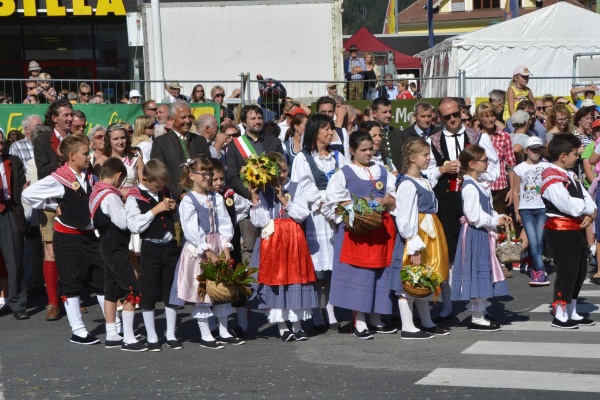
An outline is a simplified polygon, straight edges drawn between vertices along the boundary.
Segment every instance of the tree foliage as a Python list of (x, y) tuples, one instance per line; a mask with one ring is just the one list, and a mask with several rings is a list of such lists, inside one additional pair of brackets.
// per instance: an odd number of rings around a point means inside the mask
[[(379, 34), (383, 32), (385, 16), (388, 4), (388, 0), (344, 0), (343, 5), (344, 11), (342, 15), (343, 27), (343, 35), (351, 35), (357, 32), (363, 25), (371, 32), (375, 34)], [(399, 11), (403, 10), (415, 1), (413, 0), (398, 0)]]

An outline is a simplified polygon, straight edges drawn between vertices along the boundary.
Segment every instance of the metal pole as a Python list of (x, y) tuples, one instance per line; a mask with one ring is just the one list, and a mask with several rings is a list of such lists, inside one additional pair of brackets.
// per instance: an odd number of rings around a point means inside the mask
[(153, 56), (154, 76), (150, 79), (154, 81), (151, 96), (157, 100), (155, 101), (159, 101), (164, 90), (164, 68), (163, 59), (162, 38), (162, 34), (160, 14), (160, 0), (151, 0), (152, 29), (153, 35)]
[(465, 92), (465, 70), (460, 69), (462, 70), (458, 70), (459, 75), (458, 78), (458, 97), (460, 98), (464, 98)]

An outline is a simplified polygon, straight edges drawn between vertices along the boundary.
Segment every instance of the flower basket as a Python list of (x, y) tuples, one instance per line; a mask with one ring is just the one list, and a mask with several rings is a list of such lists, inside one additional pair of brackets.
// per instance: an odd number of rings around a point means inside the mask
[(415, 298), (425, 298), (433, 293), (438, 294), (440, 290), (440, 286), (443, 281), (442, 277), (429, 266), (418, 265), (412, 266), (409, 265), (404, 267), (400, 272), (403, 284), (404, 291), (409, 295)]
[(515, 238), (515, 234), (514, 230), (511, 230), (509, 224), (504, 224), (505, 233), (501, 234), (499, 237), (495, 252), (498, 259), (501, 263), (511, 263), (520, 262), (522, 254), (521, 240)]
[(240, 169), (240, 177), (245, 187), (260, 187), (264, 188), (266, 184), (270, 183), (277, 179), (279, 175), (279, 168), (277, 162), (262, 153), (260, 156), (256, 155), (252, 155), (248, 158), (245, 166)]
[(338, 206), (338, 212), (342, 214), (345, 225), (345, 229), (356, 234), (363, 234), (381, 227), (383, 222), (382, 213), (386, 209), (382, 205), (375, 200), (372, 195), (369, 200), (352, 195), (352, 202), (344, 206), (340, 204)]
[(236, 292), (235, 286), (231, 285), (226, 285), (222, 283), (217, 283), (211, 280), (206, 280), (206, 293), (212, 301), (221, 302), (230, 300), (235, 296)]

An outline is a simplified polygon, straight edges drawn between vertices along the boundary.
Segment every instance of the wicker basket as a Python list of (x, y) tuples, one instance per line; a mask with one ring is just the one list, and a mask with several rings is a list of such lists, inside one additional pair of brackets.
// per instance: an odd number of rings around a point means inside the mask
[(510, 234), (510, 228), (509, 224), (504, 224), (505, 229), (507, 238), (505, 243), (498, 244), (495, 249), (496, 255), (500, 263), (513, 263), (520, 262), (523, 250), (520, 243), (511, 242), (509, 238)]
[(218, 302), (231, 300), (234, 296), (236, 292), (235, 287), (230, 285), (226, 285), (222, 283), (216, 283), (215, 281), (207, 280), (206, 283), (206, 293), (210, 298), (214, 302)]
[(404, 280), (403, 285), (404, 291), (409, 295), (415, 298), (423, 298), (427, 297), (433, 293), (432, 291), (426, 288), (420, 287), (415, 287), (413, 286), (409, 283), (405, 281)]
[(354, 226), (350, 226), (349, 223), (348, 216), (344, 216), (345, 229), (356, 234), (363, 234), (381, 227), (383, 219), (382, 218), (382, 214), (375, 212), (363, 215), (355, 214), (353, 225)]

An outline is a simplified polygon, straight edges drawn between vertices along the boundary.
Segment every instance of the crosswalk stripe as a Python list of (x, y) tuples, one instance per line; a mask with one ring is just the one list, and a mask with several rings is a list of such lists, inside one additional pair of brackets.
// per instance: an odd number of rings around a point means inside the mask
[(571, 333), (575, 332), (592, 333), (600, 333), (600, 322), (593, 326), (581, 326), (577, 329), (561, 329), (555, 328), (551, 326), (551, 321), (549, 318), (548, 321), (519, 321), (511, 322), (510, 325), (503, 325), (501, 330), (512, 331), (538, 331), (567, 332)]
[(579, 294), (579, 297), (600, 297), (600, 290), (581, 290)]
[(431, 385), (465, 387), (521, 389), (552, 391), (588, 392), (600, 392), (600, 375), (559, 373), (527, 371), (480, 369), (438, 368), (415, 384), (422, 385)]
[(594, 344), (562, 343), (522, 342), (479, 341), (463, 351), (462, 354), (493, 355), (514, 356), (530, 356), (551, 357), (555, 358), (560, 357), (564, 358), (595, 359), (600, 359), (600, 345)]
[[(577, 304), (577, 313), (591, 313), (596, 314), (600, 313), (600, 307), (595, 304)], [(534, 309), (528, 312), (541, 313), (548, 313), (550, 310), (550, 304), (543, 304), (538, 307)]]

